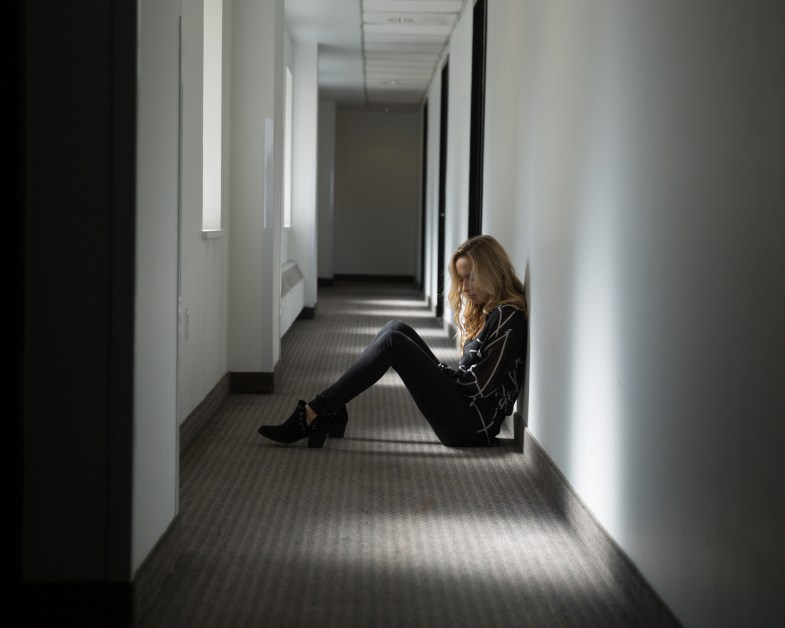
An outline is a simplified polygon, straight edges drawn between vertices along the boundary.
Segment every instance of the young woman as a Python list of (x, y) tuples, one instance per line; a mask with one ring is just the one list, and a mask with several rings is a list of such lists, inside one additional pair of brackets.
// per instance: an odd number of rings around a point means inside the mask
[(346, 403), (374, 384), (391, 368), (398, 373), (421, 412), (443, 444), (451, 447), (494, 446), (504, 417), (511, 414), (523, 382), (525, 370), (528, 310), (523, 286), (502, 246), (491, 236), (481, 235), (466, 240), (453, 254), (449, 266), (452, 281), (448, 299), (461, 339), (462, 356), (455, 369), (440, 363), (416, 331), (404, 322), (395, 320), (387, 323), (354, 363), (339, 379), (308, 402), (301, 400), (290, 417), (280, 425), (262, 425), (257, 431), (264, 436), (280, 443), (291, 443), (307, 438), (309, 447), (321, 447), (327, 436), (343, 437), (348, 420)]

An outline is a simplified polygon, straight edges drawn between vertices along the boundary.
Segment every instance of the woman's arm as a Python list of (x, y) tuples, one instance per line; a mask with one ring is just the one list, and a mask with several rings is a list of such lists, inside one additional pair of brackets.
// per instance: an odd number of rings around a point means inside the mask
[(464, 354), (453, 377), (464, 395), (471, 397), (485, 397), (491, 395), (504, 381), (511, 367), (523, 352), (526, 340), (526, 321), (523, 313), (510, 306), (499, 306), (491, 312), (484, 328), (476, 342), (471, 342)]

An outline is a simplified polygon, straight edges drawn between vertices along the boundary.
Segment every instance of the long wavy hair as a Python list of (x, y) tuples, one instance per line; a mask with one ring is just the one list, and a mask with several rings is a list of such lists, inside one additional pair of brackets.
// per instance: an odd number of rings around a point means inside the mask
[[(488, 314), (496, 307), (503, 304), (512, 306), (522, 312), (528, 318), (528, 307), (523, 284), (518, 278), (514, 268), (505, 250), (497, 240), (489, 235), (479, 235), (468, 239), (455, 250), (449, 264), (449, 271), (451, 278), (451, 285), (447, 302), (454, 312), (453, 319), (459, 331), (461, 348), (465, 343), (478, 335), (485, 323)], [(471, 277), (477, 290), (488, 297), (481, 303), (476, 303), (462, 294), (461, 281), (456, 268), (456, 261), (462, 257), (467, 257), (472, 263)]]

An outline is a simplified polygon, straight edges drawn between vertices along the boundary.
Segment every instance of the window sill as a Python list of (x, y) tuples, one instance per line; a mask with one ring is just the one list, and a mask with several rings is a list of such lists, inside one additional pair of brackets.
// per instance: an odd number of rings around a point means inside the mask
[(202, 238), (206, 240), (206, 239), (210, 239), (222, 237), (224, 234), (224, 229), (216, 229), (214, 230), (202, 230)]

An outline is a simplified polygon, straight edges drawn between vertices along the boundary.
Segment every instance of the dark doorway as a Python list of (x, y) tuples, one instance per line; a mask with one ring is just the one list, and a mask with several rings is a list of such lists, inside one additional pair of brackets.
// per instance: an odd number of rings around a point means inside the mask
[(473, 20), (472, 67), (471, 96), (470, 162), (469, 183), (469, 216), (468, 233), (470, 237), (482, 233), (483, 168), (484, 136), (485, 84), (487, 19), (487, 0), (477, 0), (474, 6)]
[(449, 74), (448, 61), (446, 61), (441, 74), (440, 118), (439, 177), (439, 203), (437, 261), (437, 298), (435, 311), (437, 318), (442, 318), (444, 310), (444, 285), (445, 245), (446, 184), (448, 111), (449, 85)]
[(426, 234), (427, 221), (426, 218), (427, 196), (427, 175), (428, 153), (428, 102), (426, 101), (423, 106), (422, 121), (422, 167), (421, 212), (421, 231), (419, 261), (419, 290), (424, 290), (425, 268)]

